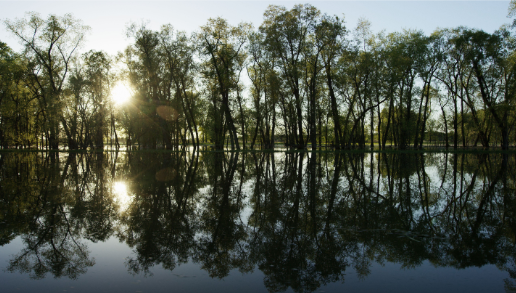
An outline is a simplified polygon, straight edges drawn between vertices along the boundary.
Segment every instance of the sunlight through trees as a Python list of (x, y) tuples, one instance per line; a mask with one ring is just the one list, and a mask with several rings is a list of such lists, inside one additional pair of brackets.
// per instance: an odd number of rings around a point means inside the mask
[[(192, 35), (177, 31), (169, 24), (155, 31), (144, 24), (130, 24), (125, 34), (133, 43), (115, 57), (101, 51), (79, 52), (88, 28), (70, 15), (42, 17), (33, 11), (24, 18), (4, 21), (5, 26), (26, 49), (16, 53), (6, 44), (0, 42), (0, 147), (5, 148), (76, 149), (101, 149), (106, 146), (146, 149), (178, 149), (188, 145), (212, 144), (216, 149), (272, 149), (278, 144), (297, 149), (328, 147), (337, 149), (394, 147), (419, 149), (433, 145), (448, 147), (500, 147), (505, 150), (516, 144), (516, 80), (516, 63), (514, 27), (507, 25), (492, 33), (464, 27), (438, 29), (429, 36), (418, 30), (372, 34), (369, 20), (361, 18), (354, 28), (346, 27), (343, 19), (321, 13), (315, 6), (295, 4), (291, 10), (272, 4), (264, 13), (263, 23), (256, 27), (249, 23), (232, 25), (222, 18), (210, 19)], [(509, 17), (515, 16), (515, 5), (513, 0), (509, 7)]]

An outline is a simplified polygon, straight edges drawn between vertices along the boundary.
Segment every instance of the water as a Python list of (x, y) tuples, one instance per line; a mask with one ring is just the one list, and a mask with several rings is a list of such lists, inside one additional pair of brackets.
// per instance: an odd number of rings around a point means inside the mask
[(348, 153), (230, 153), (189, 151), (181, 153), (150, 152), (84, 153), (9, 152), (0, 154), (0, 280), (3, 292), (219, 292), (343, 292), (514, 292), (516, 287), (516, 185), (515, 154), (466, 154), (442, 153), (408, 154)]

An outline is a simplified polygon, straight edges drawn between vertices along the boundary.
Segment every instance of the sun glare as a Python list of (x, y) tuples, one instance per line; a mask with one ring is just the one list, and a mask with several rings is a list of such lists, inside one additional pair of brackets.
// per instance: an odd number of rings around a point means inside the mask
[(111, 92), (111, 98), (113, 102), (117, 105), (121, 105), (125, 103), (130, 99), (131, 95), (131, 93), (129, 89), (124, 83), (120, 82), (118, 82), (114, 87)]

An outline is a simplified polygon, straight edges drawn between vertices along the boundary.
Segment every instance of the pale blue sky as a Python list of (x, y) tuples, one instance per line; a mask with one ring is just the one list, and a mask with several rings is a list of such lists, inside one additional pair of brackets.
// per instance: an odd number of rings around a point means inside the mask
[[(125, 35), (125, 28), (129, 22), (149, 21), (149, 28), (157, 29), (164, 24), (170, 23), (177, 29), (189, 32), (195, 31), (211, 17), (225, 17), (232, 25), (242, 21), (251, 22), (256, 28), (262, 23), (263, 13), (269, 4), (278, 4), (290, 8), (297, 3), (310, 3), (325, 13), (332, 15), (345, 15), (346, 25), (349, 29), (355, 28), (358, 18), (364, 17), (371, 21), (374, 33), (384, 29), (388, 32), (400, 31), (404, 29), (420, 29), (429, 34), (438, 27), (456, 27), (461, 25), (492, 32), (511, 20), (506, 17), (509, 0), (503, 1), (172, 1), (25, 1), (0, 1), (0, 20), (22, 18), (26, 11), (36, 11), (45, 17), (51, 14), (61, 15), (71, 13), (91, 28), (83, 51), (91, 49), (100, 50), (113, 54), (123, 50), (129, 42)], [(20, 48), (15, 38), (8, 34), (3, 23), (0, 29), (0, 40), (17, 50)]]

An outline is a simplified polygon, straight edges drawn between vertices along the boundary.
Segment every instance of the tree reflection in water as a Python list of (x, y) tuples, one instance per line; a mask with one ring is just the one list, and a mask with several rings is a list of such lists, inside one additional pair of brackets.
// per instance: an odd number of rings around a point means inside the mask
[(151, 268), (157, 265), (172, 271), (179, 265), (192, 261), (201, 265), (211, 277), (224, 278), (233, 269), (250, 274), (256, 267), (265, 274), (264, 285), (271, 291), (283, 291), (290, 287), (296, 292), (313, 291), (326, 284), (344, 280), (345, 272), (351, 268), (362, 278), (368, 278), (373, 263), (396, 262), (407, 268), (417, 268), (426, 260), (439, 267), (463, 268), (493, 264), (509, 272), (511, 279), (504, 280), (506, 288), (514, 288), (516, 245), (515, 155), (505, 154), (468, 154), (446, 153), (409, 154), (377, 153), (230, 153), (193, 151), (168, 153), (159, 152), (97, 153), (0, 153), (0, 203), (1, 207), (0, 242), (2, 246), (20, 236), (25, 246), (10, 260), (7, 271), (28, 273), (34, 278), (44, 278), (49, 272), (55, 277), (77, 278), (96, 262), (89, 254), (87, 241), (96, 242), (116, 237), (134, 250), (125, 263), (129, 273), (151, 275)]

